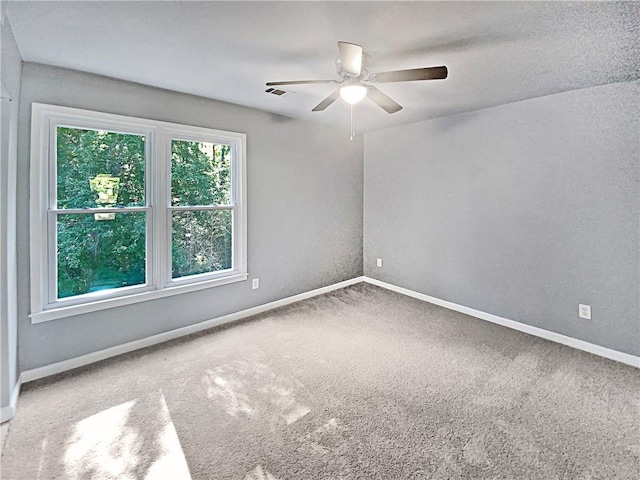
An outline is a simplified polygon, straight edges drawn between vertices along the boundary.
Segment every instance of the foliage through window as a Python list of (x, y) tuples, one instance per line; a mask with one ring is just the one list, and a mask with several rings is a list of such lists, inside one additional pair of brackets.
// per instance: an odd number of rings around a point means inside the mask
[(230, 165), (231, 149), (230, 145), (178, 140), (172, 140), (171, 146), (172, 246), (172, 270), (174, 278), (197, 274), (230, 269), (232, 264), (232, 209), (229, 205), (231, 200), (231, 172)]
[[(58, 127), (56, 132), (57, 276), (57, 298), (64, 298), (95, 291), (145, 283), (146, 233), (146, 211), (129, 211), (129, 207), (145, 206), (145, 136), (66, 127)], [(118, 213), (94, 213), (93, 209), (121, 207)], [(74, 213), (66, 214), (67, 209), (72, 209)]]
[(66, 108), (34, 104), (32, 132), (32, 166), (40, 197), (36, 201), (32, 223), (32, 279), (40, 286), (32, 303), (32, 313), (140, 293), (175, 289), (177, 293), (196, 283), (199, 288), (246, 279), (246, 250), (244, 202), (244, 135)]

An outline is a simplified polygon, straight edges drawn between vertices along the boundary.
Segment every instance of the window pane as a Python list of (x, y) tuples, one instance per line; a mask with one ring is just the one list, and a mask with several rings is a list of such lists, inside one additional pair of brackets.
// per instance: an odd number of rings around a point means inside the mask
[(176, 278), (191, 275), (232, 269), (232, 210), (202, 210), (200, 211), (172, 211), (172, 277)]
[(231, 156), (231, 149), (230, 145), (178, 140), (171, 140), (171, 193), (173, 206), (206, 205), (229, 205), (231, 200), (231, 172), (230, 168)]
[(119, 212), (96, 214), (59, 214), (57, 220), (57, 261), (58, 299), (101, 290), (145, 284), (145, 234), (146, 212)]
[(65, 127), (57, 127), (57, 208), (88, 208), (130, 206), (143, 206), (145, 202), (145, 137), (141, 135), (120, 133)]

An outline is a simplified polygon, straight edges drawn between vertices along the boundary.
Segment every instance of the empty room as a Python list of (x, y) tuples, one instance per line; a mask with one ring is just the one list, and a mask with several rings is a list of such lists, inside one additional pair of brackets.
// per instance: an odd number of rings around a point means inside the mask
[(640, 2), (212, 1), (1, 1), (0, 327), (1, 478), (13, 480), (226, 479), (251, 480), (328, 479), (640, 479)]

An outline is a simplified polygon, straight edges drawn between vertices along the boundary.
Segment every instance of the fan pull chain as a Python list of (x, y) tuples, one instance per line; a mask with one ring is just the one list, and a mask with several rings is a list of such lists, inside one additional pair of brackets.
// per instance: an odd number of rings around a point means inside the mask
[(352, 141), (355, 135), (354, 122), (354, 105), (352, 104), (350, 105), (351, 119), (351, 126), (350, 137), (350, 141)]

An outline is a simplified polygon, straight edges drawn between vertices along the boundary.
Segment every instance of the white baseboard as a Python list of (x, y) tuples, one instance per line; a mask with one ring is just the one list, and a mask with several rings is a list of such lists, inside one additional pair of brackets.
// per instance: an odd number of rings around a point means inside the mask
[(268, 303), (206, 321), (173, 330), (98, 351), (63, 361), (30, 370), (22, 371), (21, 376), (22, 382), (25, 383), (56, 374), (129, 352), (151, 346), (228, 323), (236, 321), (274, 309), (362, 282), (363, 276), (351, 279)]
[(18, 399), (22, 383), (23, 381), (21, 374), (13, 388), (11, 393), (9, 405), (2, 407), (0, 411), (0, 423), (6, 422), (12, 419), (15, 415)]
[(14, 417), (20, 388), (22, 384), (93, 363), (122, 354), (154, 345), (229, 323), (352, 285), (365, 282), (465, 314), (590, 353), (635, 367), (640, 369), (640, 357), (635, 356), (603, 347), (560, 334), (511, 320), (430, 296), (368, 277), (362, 276), (296, 295), (220, 317), (105, 349), (49, 365), (22, 372), (12, 396), (10, 405), (2, 408), (2, 422)]
[(365, 276), (363, 278), (365, 282), (393, 291), (455, 311), (532, 335), (558, 343), (599, 356), (635, 367), (640, 369), (640, 357), (621, 352), (550, 331), (487, 313), (414, 291)]

